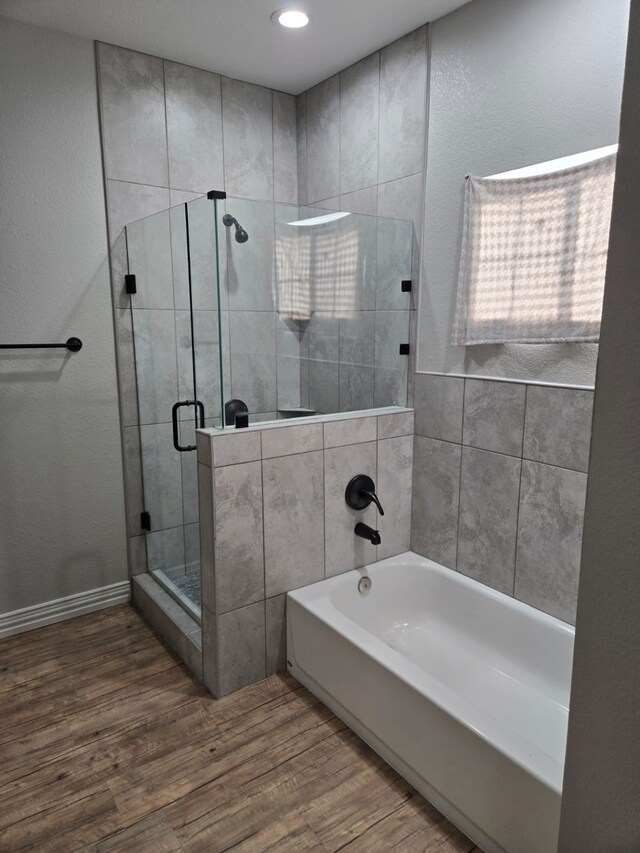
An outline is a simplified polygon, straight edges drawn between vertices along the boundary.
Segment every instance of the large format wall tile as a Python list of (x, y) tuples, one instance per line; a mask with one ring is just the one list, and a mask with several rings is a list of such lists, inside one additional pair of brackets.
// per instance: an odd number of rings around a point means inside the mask
[(414, 449), (412, 529), (411, 546), (414, 551), (452, 569), (456, 568), (461, 446), (416, 435)]
[[(215, 579), (214, 548), (214, 529), (215, 523), (213, 505), (213, 480), (211, 467), (198, 462), (198, 491), (199, 511), (200, 561), (203, 623), (206, 610), (216, 614)], [(200, 451), (197, 458), (200, 459)], [(211, 657), (215, 656), (212, 651)]]
[(324, 452), (325, 474), (325, 573), (327, 577), (339, 574), (367, 564), (376, 560), (376, 547), (355, 535), (354, 528), (357, 522), (362, 521), (376, 529), (378, 522), (377, 511), (373, 505), (362, 511), (352, 510), (345, 502), (345, 489), (352, 477), (358, 474), (367, 474), (376, 482), (377, 474), (376, 441), (329, 449)]
[(276, 337), (275, 320), (273, 312), (261, 311), (231, 311), (230, 316), (230, 346), (232, 355), (240, 353), (267, 354), (276, 354)]
[(338, 306), (337, 315), (352, 310), (374, 310), (375, 304), (377, 249), (377, 234), (376, 221), (372, 216), (352, 215), (339, 221), (339, 240), (337, 248), (342, 263), (337, 264), (335, 273), (342, 282), (334, 296), (334, 305)]
[(376, 216), (377, 212), (377, 186), (372, 186), (349, 193), (340, 195), (340, 202), (339, 206), (340, 210), (363, 215)]
[(98, 48), (103, 140), (107, 178), (159, 186), (168, 186), (167, 156), (163, 72), (162, 59), (101, 43)]
[(107, 180), (109, 235), (113, 245), (127, 225), (143, 218), (167, 209), (170, 204), (170, 197), (168, 188), (111, 180)]
[(412, 221), (419, 245), (422, 230), (422, 217), (424, 190), (424, 181), (423, 172), (418, 174), (379, 184), (378, 189), (378, 216)]
[(245, 686), (266, 678), (265, 657), (265, 602), (260, 602), (217, 616), (217, 636), (219, 651), (219, 660), (218, 673), (220, 696), (224, 696)]
[(185, 549), (184, 536), (182, 526), (163, 530), (158, 530), (147, 534), (146, 539), (148, 566), (149, 571), (160, 570), (166, 573), (169, 578), (174, 573), (184, 574), (185, 568)]
[(411, 529), (412, 495), (413, 435), (406, 435), (378, 441), (377, 477), (376, 486), (378, 495), (386, 515), (378, 517), (378, 528), (381, 534), (381, 543), (377, 550), (378, 560), (410, 550)]
[(423, 26), (381, 50), (380, 77), (380, 143), (379, 182), (384, 182), (421, 172), (424, 167), (427, 60), (427, 28)]
[[(204, 196), (193, 200), (186, 205), (186, 214), (188, 218), (189, 250), (191, 277), (191, 300), (189, 295), (188, 266), (187, 262), (185, 208), (180, 208), (171, 212), (175, 302), (175, 308), (188, 309), (192, 303), (195, 310), (215, 310), (228, 308), (226, 288), (226, 264), (227, 258), (225, 250), (221, 247), (218, 265), (214, 251), (216, 240), (216, 226), (214, 201)], [(218, 220), (224, 215), (222, 203), (218, 202), (217, 208)], [(223, 240), (227, 231), (220, 225)], [(176, 252), (178, 252), (178, 260), (176, 266)]]
[(262, 438), (262, 458), (266, 459), (288, 455), (304, 453), (323, 449), (323, 426), (320, 422), (263, 430), (261, 434)]
[(464, 447), (462, 457), (457, 567), (460, 572), (507, 594), (513, 595), (514, 581), (516, 536), (521, 460), (495, 453)]
[(221, 613), (264, 599), (263, 519), (261, 462), (250, 462), (215, 469), (214, 484), (215, 550), (217, 611)]
[[(197, 397), (204, 404), (206, 418), (220, 417), (220, 378), (218, 312), (194, 310), (193, 315), (187, 311), (175, 311), (175, 318), (178, 361), (178, 384), (179, 400), (194, 399), (193, 366), (193, 357), (195, 356), (197, 391)], [(193, 408), (183, 410), (185, 417), (193, 419)], [(225, 342), (223, 350), (226, 363), (228, 360), (228, 347)], [(193, 338), (191, 332), (191, 323), (193, 319)]]
[(464, 387), (464, 379), (452, 377), (421, 373), (415, 376), (414, 402), (415, 414), (415, 430), (417, 434), (437, 439), (460, 443), (462, 439)]
[(221, 81), (219, 75), (177, 63), (165, 61), (164, 66), (166, 101), (166, 114), (170, 186), (184, 190), (206, 192), (212, 189), (224, 190), (224, 179), (222, 145), (222, 122)]
[(374, 404), (375, 368), (371, 366), (348, 364), (340, 363), (339, 368), (339, 412), (354, 412), (372, 408)]
[(588, 467), (591, 433), (592, 412), (594, 395), (592, 391), (530, 385), (527, 390), (527, 405), (524, 444), (524, 457), (533, 460), (586, 472)]
[(406, 435), (413, 435), (414, 431), (414, 411), (401, 412), (383, 415), (379, 415), (377, 418), (378, 439), (391, 438)]
[(312, 88), (306, 93), (307, 141), (306, 147), (307, 179), (307, 201), (311, 204), (322, 199), (340, 195), (340, 139), (339, 74), (335, 76)]
[(172, 270), (172, 253), (170, 219), (169, 210), (164, 210), (127, 225), (127, 240), (129, 271), (136, 275), (136, 294), (132, 296), (133, 308), (170, 309), (174, 308), (174, 296)]
[(274, 197), (275, 201), (298, 204), (297, 170), (296, 101), (294, 96), (280, 92), (273, 91), (273, 146), (274, 168)]
[(329, 413), (336, 413), (339, 409), (339, 363), (335, 362), (315, 360), (307, 360), (308, 371), (309, 407), (318, 414)]
[(212, 442), (212, 455), (214, 467), (220, 467), (235, 464), (256, 461), (261, 458), (261, 434), (255, 431), (233, 430), (214, 432)]
[(340, 419), (333, 421), (324, 422), (324, 448), (329, 448), (367, 442), (375, 441), (377, 436), (377, 420), (375, 416), (360, 417)]
[(523, 439), (526, 385), (521, 384), (468, 379), (465, 379), (463, 444), (515, 456), (521, 456)]
[(373, 366), (374, 358), (375, 311), (354, 311), (339, 320), (339, 361), (344, 364), (366, 365)]
[(571, 623), (575, 621), (587, 474), (524, 460), (523, 464), (517, 552), (515, 596), (531, 605)]
[(233, 398), (240, 399), (246, 403), (250, 414), (270, 412), (276, 411), (277, 405), (276, 361), (275, 355), (254, 354), (246, 354), (242, 353), (231, 356), (231, 393)]
[(118, 384), (121, 418), (123, 427), (137, 424), (139, 420), (138, 407), (136, 373), (135, 356), (133, 342), (132, 311), (123, 309), (115, 309), (115, 328), (118, 353)]
[(227, 280), (229, 307), (233, 310), (247, 310), (274, 311), (274, 295), (273, 291), (274, 273), (274, 205), (270, 203), (258, 203), (241, 199), (227, 199), (226, 210), (236, 218), (249, 234), (249, 242), (240, 244), (235, 241), (232, 234), (233, 228), (224, 228), (222, 236), (227, 258)]
[(171, 423), (144, 425), (140, 427), (142, 465), (144, 488), (144, 509), (150, 513), (152, 530), (156, 530), (183, 525), (182, 489), (181, 478), (181, 454), (174, 449)]
[(266, 657), (267, 677), (279, 671), (286, 671), (287, 666), (286, 653), (286, 594), (266, 599), (265, 606), (266, 628)]
[(324, 531), (323, 454), (321, 450), (263, 461), (264, 517), (265, 533), (264, 537), (266, 596), (270, 597), (321, 580), (324, 575)]
[(296, 132), (297, 164), (298, 204), (304, 205), (308, 204), (307, 185), (307, 130), (306, 107), (306, 93), (302, 93), (296, 97)]
[(409, 293), (401, 291), (401, 281), (412, 279), (412, 254), (413, 246), (411, 222), (392, 219), (378, 219), (377, 224), (376, 305), (376, 310), (406, 310), (413, 307), (412, 297), (417, 289), (417, 282), (414, 283), (413, 291)]
[(260, 199), (273, 199), (273, 142), (272, 91), (266, 88), (223, 76), (222, 85), (225, 183), (228, 194)]
[(404, 362), (398, 362), (401, 366), (397, 369), (385, 367), (376, 367), (374, 374), (374, 408), (393, 406), (406, 407), (408, 400), (408, 359), (404, 355)]
[(278, 356), (276, 360), (277, 382), (277, 409), (282, 411), (300, 408), (300, 358), (295, 358)]
[[(197, 470), (197, 456), (195, 452), (180, 453), (182, 482), (183, 508), (184, 525), (198, 523), (198, 493)], [(179, 432), (181, 445), (195, 446), (196, 442), (195, 423), (191, 420), (179, 422)]]
[(340, 73), (340, 192), (347, 193), (377, 184), (378, 160), (378, 113), (379, 91), (379, 53), (374, 53)]
[(409, 333), (410, 311), (389, 311), (375, 310), (375, 358), (374, 362), (376, 367), (384, 367), (405, 372), (408, 360), (406, 356), (400, 355), (399, 348), (401, 344), (409, 343)]
[(123, 431), (124, 439), (123, 453), (124, 457), (124, 473), (125, 495), (127, 515), (127, 528), (130, 536), (141, 535), (142, 531), (140, 520), (140, 514), (145, 509), (142, 478), (141, 447), (140, 430), (138, 426), (126, 426)]
[(172, 407), (178, 399), (178, 389), (176, 359), (176, 345), (174, 319), (174, 312), (166, 310), (133, 310), (133, 328), (135, 339), (135, 350), (140, 424), (170, 423)]

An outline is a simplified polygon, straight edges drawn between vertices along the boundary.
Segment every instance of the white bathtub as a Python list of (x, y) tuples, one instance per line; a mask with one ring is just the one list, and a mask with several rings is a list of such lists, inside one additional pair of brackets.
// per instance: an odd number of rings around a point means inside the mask
[[(336, 713), (406, 779), (487, 853), (556, 853), (574, 632), (571, 626), (426, 559), (409, 552), (287, 594), (287, 652), (289, 672)], [(365, 574), (373, 581), (369, 594), (359, 593), (357, 583)]]

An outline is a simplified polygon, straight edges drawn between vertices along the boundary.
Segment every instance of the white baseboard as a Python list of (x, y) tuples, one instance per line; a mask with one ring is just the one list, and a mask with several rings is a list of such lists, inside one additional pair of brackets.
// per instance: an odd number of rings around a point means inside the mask
[(131, 584), (128, 580), (106, 586), (3, 614), (0, 614), (0, 637), (8, 636), (105, 608), (129, 601), (131, 597)]

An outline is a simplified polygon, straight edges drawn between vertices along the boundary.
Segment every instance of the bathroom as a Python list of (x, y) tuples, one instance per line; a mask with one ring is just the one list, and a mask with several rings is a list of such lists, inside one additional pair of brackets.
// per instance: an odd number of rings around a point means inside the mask
[(639, 501), (637, 222), (640, 10), (627, 0), (403, 0), (399, 2), (210, 3), (0, 0), (1, 293), (0, 688), (3, 697), (0, 839), (1, 850), (388, 850), (451, 853), (640, 853), (638, 621)]

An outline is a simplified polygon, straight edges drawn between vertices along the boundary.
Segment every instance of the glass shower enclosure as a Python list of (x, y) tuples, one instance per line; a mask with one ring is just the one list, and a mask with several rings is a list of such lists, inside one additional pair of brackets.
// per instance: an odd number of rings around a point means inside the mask
[(140, 437), (140, 469), (144, 508), (140, 524), (146, 533), (147, 570), (198, 621), (200, 610), (200, 576), (196, 436), (197, 427), (234, 428), (236, 411), (247, 411), (250, 423), (408, 404), (410, 326), (414, 313), (413, 230), (411, 222), (286, 204), (227, 197), (222, 193), (211, 193), (129, 224), (125, 230), (127, 264), (126, 289), (130, 296)]

